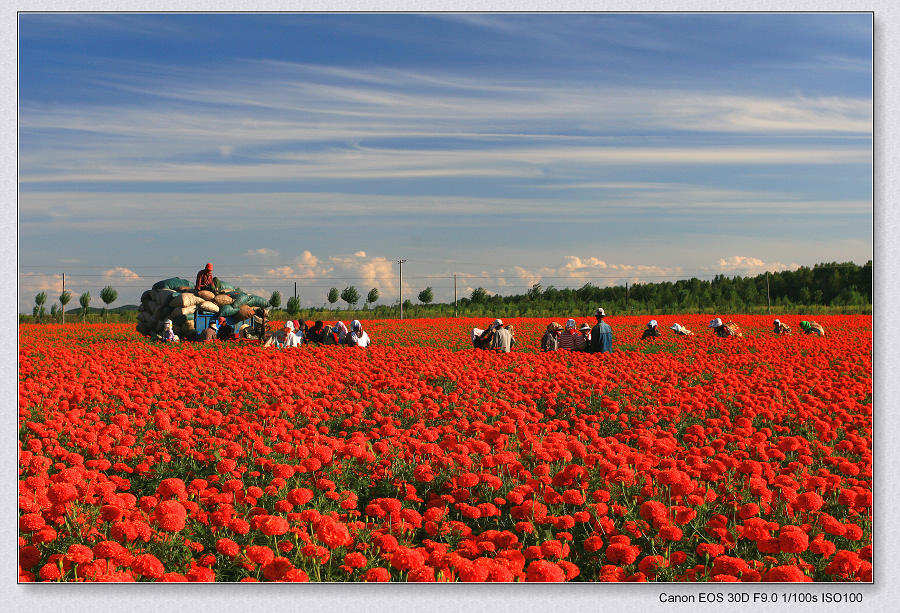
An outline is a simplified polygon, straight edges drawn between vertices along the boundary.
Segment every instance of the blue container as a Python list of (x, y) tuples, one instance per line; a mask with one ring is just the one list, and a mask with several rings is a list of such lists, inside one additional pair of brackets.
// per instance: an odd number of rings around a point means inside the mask
[[(211, 324), (218, 321), (220, 315), (213, 313), (199, 313), (195, 312), (194, 317), (195, 331), (198, 336), (202, 334)], [(227, 317), (226, 315), (225, 319), (226, 323), (232, 325), (236, 333), (240, 331), (241, 327), (245, 322), (252, 324), (252, 317), (245, 320), (239, 319), (233, 316)]]

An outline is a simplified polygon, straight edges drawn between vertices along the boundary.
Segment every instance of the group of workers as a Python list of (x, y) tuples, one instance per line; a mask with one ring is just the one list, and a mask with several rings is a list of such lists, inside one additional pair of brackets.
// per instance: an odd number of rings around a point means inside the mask
[(285, 322), (283, 328), (273, 333), (266, 339), (264, 346), (268, 347), (285, 348), (299, 347), (304, 343), (314, 343), (324, 345), (331, 345), (365, 347), (371, 345), (371, 339), (358, 320), (353, 320), (349, 328), (341, 321), (336, 322), (333, 326), (326, 325), (320, 320), (310, 327), (303, 321), (289, 321)]
[(607, 353), (612, 351), (613, 334), (610, 325), (604, 321), (606, 314), (602, 307), (598, 307), (595, 312), (596, 323), (592, 328), (587, 322), (578, 327), (576, 320), (569, 318), (564, 326), (551, 321), (542, 337), (540, 345), (541, 351), (545, 352), (560, 351), (558, 350), (592, 353)]

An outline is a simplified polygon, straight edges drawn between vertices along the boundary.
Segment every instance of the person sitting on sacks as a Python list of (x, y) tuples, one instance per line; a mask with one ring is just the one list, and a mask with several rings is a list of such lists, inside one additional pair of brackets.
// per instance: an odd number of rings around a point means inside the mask
[(661, 336), (658, 329), (658, 324), (656, 320), (650, 320), (647, 324), (646, 329), (642, 332), (641, 340), (644, 340), (648, 338), (653, 338)]
[(218, 319), (218, 327), (219, 329), (217, 335), (217, 340), (233, 340), (235, 334), (233, 326), (227, 322), (226, 318), (221, 315)]
[(559, 338), (562, 327), (558, 322), (551, 322), (547, 327), (545, 332), (541, 340), (541, 352), (548, 352), (557, 351), (559, 348)]
[(207, 263), (205, 268), (199, 271), (197, 274), (195, 285), (195, 291), (207, 290), (208, 291), (216, 292), (216, 287), (212, 273), (213, 269), (212, 263)]
[(172, 320), (168, 319), (164, 321), (164, 326), (163, 330), (161, 334), (161, 340), (164, 342), (179, 342), (179, 337), (174, 333)]
[(361, 322), (358, 320), (353, 320), (351, 324), (351, 328), (350, 332), (347, 336), (347, 346), (366, 347), (371, 343), (369, 336), (362, 328)]

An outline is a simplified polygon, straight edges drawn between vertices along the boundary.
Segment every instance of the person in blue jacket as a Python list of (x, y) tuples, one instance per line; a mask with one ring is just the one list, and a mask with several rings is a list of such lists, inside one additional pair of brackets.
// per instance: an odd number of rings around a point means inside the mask
[(604, 309), (598, 307), (595, 313), (597, 323), (593, 328), (591, 332), (591, 336), (590, 353), (604, 353), (612, 351), (612, 345), (613, 335), (611, 327), (603, 321), (606, 315)]

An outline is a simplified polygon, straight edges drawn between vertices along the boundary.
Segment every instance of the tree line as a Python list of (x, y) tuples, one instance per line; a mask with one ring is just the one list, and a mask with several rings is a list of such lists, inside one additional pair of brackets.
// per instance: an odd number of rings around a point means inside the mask
[[(500, 295), (479, 287), (456, 303), (434, 303), (433, 289), (428, 286), (417, 293), (418, 305), (407, 298), (402, 305), (408, 317), (442, 317), (456, 314), (478, 316), (494, 313), (504, 313), (508, 316), (535, 316), (554, 315), (564, 312), (588, 312), (598, 305), (617, 313), (652, 313), (753, 312), (771, 306), (781, 311), (802, 308), (829, 312), (840, 308), (861, 312), (871, 311), (872, 298), (872, 260), (861, 266), (851, 262), (832, 262), (745, 277), (717, 275), (712, 280), (690, 279), (599, 287), (589, 282), (578, 288), (557, 288), (536, 283), (524, 294)], [(379, 289), (373, 288), (366, 293), (362, 310), (355, 308), (363, 296), (357, 288), (351, 285), (341, 290), (332, 287), (326, 296), (330, 306), (301, 308), (300, 296), (292, 296), (282, 305), (282, 294), (277, 291), (272, 292), (269, 302), (273, 311), (282, 310), (295, 318), (303, 313), (313, 318), (318, 313), (336, 312), (336, 303), (341, 299), (348, 307), (339, 311), (345, 316), (363, 314), (385, 319), (396, 316), (396, 306), (381, 305), (370, 308), (380, 297)], [(65, 307), (73, 296), (67, 289), (50, 308), (50, 319), (65, 321)], [(33, 320), (41, 321), (47, 317), (45, 291), (35, 297)], [(117, 290), (108, 285), (99, 292), (104, 305), (101, 317), (106, 320), (107, 306), (118, 298)], [(81, 320), (87, 316), (92, 298), (89, 291), (79, 297)]]

